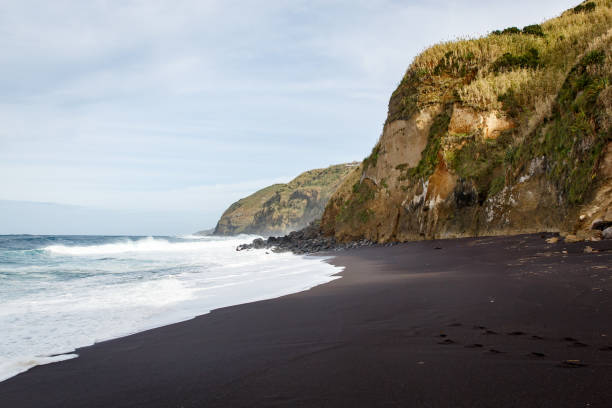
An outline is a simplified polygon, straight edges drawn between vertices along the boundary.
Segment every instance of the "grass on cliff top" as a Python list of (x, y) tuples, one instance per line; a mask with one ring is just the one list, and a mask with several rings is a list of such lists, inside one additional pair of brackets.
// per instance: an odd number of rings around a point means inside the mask
[(357, 166), (357, 163), (350, 163), (346, 164), (334, 165), (326, 168), (307, 171), (301, 174), (287, 184), (288, 187), (292, 189), (302, 187), (320, 187), (326, 189), (332, 189)]
[(479, 110), (503, 109), (500, 97), (512, 89), (519, 97), (519, 103), (524, 106), (524, 110), (537, 110), (539, 106), (550, 105), (550, 98), (556, 95), (569, 71), (582, 54), (598, 47), (596, 38), (603, 40), (612, 34), (612, 0), (594, 0), (581, 4), (557, 17), (538, 25), (500, 30), (482, 38), (466, 39), (441, 43), (427, 49), (415, 58), (393, 96), (389, 108), (389, 121), (408, 118), (419, 108), (431, 103), (441, 103), (458, 100)]
[(223, 216), (228, 215), (240, 209), (244, 210), (256, 207), (261, 205), (271, 197), (281, 190), (287, 186), (284, 184), (275, 184), (259, 190), (256, 192), (233, 203), (224, 213)]
[(264, 203), (277, 194), (281, 194), (286, 191), (290, 192), (298, 188), (318, 188), (326, 190), (332, 190), (355, 168), (343, 164), (331, 166), (327, 168), (310, 170), (302, 173), (286, 184), (279, 183), (264, 188), (238, 201), (230, 206), (229, 211), (234, 211), (240, 209), (248, 209), (256, 207), (261, 207)]

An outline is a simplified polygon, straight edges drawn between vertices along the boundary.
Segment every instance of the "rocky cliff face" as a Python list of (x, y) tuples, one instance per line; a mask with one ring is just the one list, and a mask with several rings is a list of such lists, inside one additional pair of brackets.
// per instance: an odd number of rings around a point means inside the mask
[(390, 99), (388, 115), (381, 137), (372, 152), (344, 182), (329, 201), (322, 220), (323, 232), (341, 241), (364, 239), (380, 242), (551, 231), (558, 231), (585, 239), (599, 239), (601, 226), (612, 225), (612, 13), (610, 0), (585, 3), (544, 24), (495, 32), (484, 38), (437, 45), (417, 57)]
[(287, 184), (277, 184), (260, 190), (253, 194), (234, 203), (224, 212), (215, 229), (214, 234), (219, 235), (233, 235), (243, 233), (267, 236), (272, 235), (281, 235), (304, 227), (314, 220), (320, 218), (331, 195), (348, 175), (358, 167), (358, 163), (348, 163), (305, 172)]

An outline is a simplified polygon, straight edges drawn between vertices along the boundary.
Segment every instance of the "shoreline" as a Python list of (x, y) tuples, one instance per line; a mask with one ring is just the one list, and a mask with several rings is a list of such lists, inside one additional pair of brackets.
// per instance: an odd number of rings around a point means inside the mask
[[(329, 263), (346, 268), (338, 274), (343, 277), (301, 292), (272, 299), (218, 309), (199, 317), (76, 350), (80, 358), (40, 366), (0, 383), (0, 402), (11, 407), (60, 407), (277, 406), (541, 406), (545, 407), (604, 406), (612, 397), (612, 276), (612, 242), (547, 244), (539, 235), (512, 236), (414, 242), (387, 247), (366, 247), (338, 252), (320, 252), (313, 256), (333, 256)], [(594, 252), (583, 252), (588, 244)]]
[[(63, 262), (58, 266), (47, 266), (53, 263), (23, 262), (23, 266), (15, 263), (15, 269), (34, 268), (39, 274), (32, 275), (52, 289), (28, 295), (28, 285), (36, 287), (35, 283), (19, 277), (26, 273), (9, 275), (5, 283), (14, 290), (3, 303), (0, 325), (5, 328), (0, 345), (0, 382), (4, 381), (37, 366), (77, 357), (75, 350), (149, 330), (193, 319), (216, 309), (279, 297), (305, 290), (329, 281), (340, 269), (324, 262), (322, 258), (297, 257), (289, 253), (268, 255), (268, 251), (255, 251), (236, 255), (235, 248), (242, 238), (214, 239), (210, 242), (178, 240), (174, 243), (150, 237), (124, 241), (102, 236), (92, 238), (96, 246), (78, 239), (52, 246), (54, 239), (35, 249), (54, 259), (58, 253)], [(93, 285), (86, 279), (70, 279), (54, 284), (54, 270), (70, 270), (79, 268), (79, 276), (99, 274), (100, 278)], [(119, 255), (126, 269), (117, 274), (107, 272), (117, 270), (113, 260)], [(147, 257), (146, 264), (139, 263), (141, 256), (128, 251), (136, 248)], [(0, 258), (5, 255), (4, 248), (0, 248)], [(139, 267), (152, 272), (140, 272)], [(8, 251), (9, 261), (14, 253)], [(137, 279), (129, 279), (136, 274)]]

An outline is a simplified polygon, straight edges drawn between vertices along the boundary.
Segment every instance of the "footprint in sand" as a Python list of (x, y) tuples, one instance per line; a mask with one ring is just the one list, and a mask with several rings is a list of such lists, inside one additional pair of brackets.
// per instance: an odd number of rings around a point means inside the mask
[(505, 353), (501, 351), (496, 349), (490, 349), (488, 352), (492, 354), (502, 354)]
[(508, 334), (508, 335), (515, 336), (521, 336), (527, 334), (521, 331), (514, 331), (509, 333)]
[(467, 348), (482, 348), (483, 346), (484, 345), (477, 343), (473, 343), (475, 344), (471, 344), (464, 346)]
[(563, 360), (558, 366), (565, 368), (575, 368), (586, 367), (587, 365), (583, 363), (579, 360)]
[(456, 344), (456, 342), (452, 340), (447, 338), (447, 339), (444, 340), (438, 343), (438, 344), (447, 345)]
[(541, 358), (546, 357), (546, 354), (539, 352), (531, 352), (529, 355), (529, 356)]

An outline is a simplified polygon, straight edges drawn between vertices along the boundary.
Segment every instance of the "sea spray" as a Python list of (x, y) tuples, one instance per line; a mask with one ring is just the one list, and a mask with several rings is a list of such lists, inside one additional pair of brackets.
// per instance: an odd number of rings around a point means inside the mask
[(0, 334), (0, 382), (34, 366), (75, 357), (74, 350), (98, 342), (188, 319), (217, 308), (276, 297), (308, 289), (336, 278), (341, 269), (324, 262), (322, 258), (296, 256), (289, 253), (276, 254), (266, 250), (236, 251), (236, 245), (254, 239), (250, 236), (224, 238), (216, 237), (156, 237), (0, 236)]

